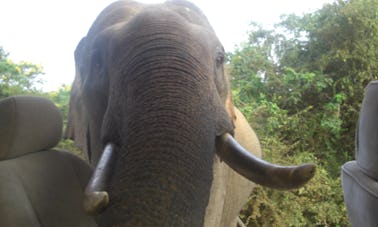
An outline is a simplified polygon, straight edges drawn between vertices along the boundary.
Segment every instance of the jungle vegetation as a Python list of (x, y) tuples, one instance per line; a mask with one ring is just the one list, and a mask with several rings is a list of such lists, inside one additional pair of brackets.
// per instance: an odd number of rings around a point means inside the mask
[(292, 163), (315, 162), (318, 168), (315, 178), (303, 188), (287, 192), (282, 192), (258, 187), (250, 198), (241, 215), (247, 226), (349, 226), (341, 188), (340, 166), (347, 161), (354, 159), (355, 143), (355, 128), (366, 85), (378, 76), (378, 0), (338, 0), (331, 4), (326, 4), (318, 11), (300, 16), (294, 15), (284, 15), (274, 29), (267, 29), (252, 22), (249, 39), (228, 55), (229, 65), (229, 73), (232, 77), (232, 85), (236, 105), (241, 108), (260, 138), (265, 158), (278, 163)]
[[(233, 52), (227, 54), (227, 69), (230, 76), (235, 103), (244, 113), (259, 136), (262, 146), (265, 159), (282, 164), (312, 162), (317, 164), (317, 174), (311, 182), (301, 189), (283, 192), (260, 187), (255, 189), (240, 215), (246, 226), (349, 226), (341, 188), (340, 166), (347, 161), (354, 159), (355, 128), (366, 85), (371, 81), (377, 79), (378, 73), (378, 0), (337, 0), (314, 12), (301, 15), (283, 15), (280, 21), (272, 28), (267, 28), (255, 23), (250, 24), (249, 39), (237, 46)], [(43, 82), (38, 79), (43, 70), (41, 66), (26, 62), (16, 63), (9, 59), (8, 53), (0, 47), (0, 98), (18, 94), (33, 94), (42, 95), (53, 100), (63, 113), (65, 123), (67, 116), (70, 86), (64, 84), (56, 91), (47, 93), (42, 91), (40, 86)], [(59, 148), (74, 151), (77, 155), (82, 155), (70, 142), (64, 141), (59, 144)]]

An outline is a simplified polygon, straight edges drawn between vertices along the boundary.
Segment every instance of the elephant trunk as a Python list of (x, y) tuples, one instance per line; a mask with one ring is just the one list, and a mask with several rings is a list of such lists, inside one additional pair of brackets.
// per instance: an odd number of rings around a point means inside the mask
[[(122, 70), (125, 80), (112, 95), (119, 97), (119, 102), (110, 103), (105, 118), (106, 124), (117, 127), (118, 136), (106, 136), (112, 133), (110, 127), (105, 125), (105, 143), (112, 142), (116, 144), (115, 148), (116, 158), (113, 170), (113, 174), (108, 191), (110, 199), (109, 207), (99, 217), (99, 226), (202, 226), (212, 180), (212, 171), (216, 132), (215, 120), (212, 114), (212, 96), (203, 92), (209, 90), (209, 84), (196, 69), (198, 65), (192, 64), (187, 55), (190, 51), (179, 48), (170, 55), (160, 56), (158, 50), (172, 48), (171, 44), (160, 40), (158, 49), (154, 48), (153, 43), (149, 42), (143, 53), (128, 58), (133, 62), (143, 62), (138, 58), (143, 58), (144, 64)], [(110, 138), (119, 138), (113, 142)]]

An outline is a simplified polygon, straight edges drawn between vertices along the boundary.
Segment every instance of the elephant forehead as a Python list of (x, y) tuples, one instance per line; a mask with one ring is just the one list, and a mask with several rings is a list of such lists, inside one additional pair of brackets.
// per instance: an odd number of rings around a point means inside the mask
[(189, 22), (193, 24), (199, 25), (208, 29), (212, 30), (211, 26), (206, 17), (200, 9), (192, 3), (187, 1), (179, 0), (171, 0), (161, 4), (143, 4), (138, 2), (132, 1), (117, 1), (111, 4), (102, 11), (93, 24), (88, 33), (88, 36), (94, 35), (99, 33), (105, 29), (109, 27), (118, 23), (130, 21), (134, 17), (144, 10), (155, 11), (157, 12), (166, 10), (179, 15)]
[[(187, 59), (192, 59), (192, 62), (197, 61), (200, 66), (207, 68), (214, 64), (214, 60), (218, 49), (216, 47), (221, 45), (214, 33), (198, 25), (189, 23), (186, 19), (176, 14), (166, 10), (157, 12), (154, 8), (154, 10), (141, 12), (130, 21), (116, 24), (98, 36), (91, 49), (97, 51), (99, 58), (91, 58), (91, 60), (95, 60), (103, 58), (107, 62), (110, 69), (117, 68), (123, 61), (123, 67), (127, 68), (127, 62), (133, 64), (134, 57), (144, 53), (144, 58), (137, 61), (144, 64), (151, 60), (146, 53), (148, 51), (154, 55), (158, 54), (162, 58), (180, 54)], [(99, 63), (91, 62), (95, 64), (101, 64), (101, 59)], [(167, 63), (171, 60), (167, 58)], [(204, 72), (204, 68), (200, 71)]]
[[(169, 1), (163, 4), (146, 5), (127, 2), (118, 2), (109, 6), (98, 17), (91, 28), (86, 38), (78, 45), (76, 62), (80, 65), (88, 65), (85, 60), (80, 64), (82, 58), (90, 61), (100, 59), (95, 55), (104, 57), (113, 62), (113, 59), (120, 60), (121, 57), (125, 57), (124, 53), (125, 49), (132, 48), (132, 51), (137, 51), (141, 49), (137, 42), (152, 42), (159, 45), (159, 41), (152, 37), (160, 32), (160, 38), (170, 39), (171, 44), (185, 45), (189, 45), (193, 46), (202, 58), (201, 61), (206, 60), (206, 55), (209, 61), (212, 53), (216, 52), (217, 47), (222, 46), (219, 41), (204, 14), (195, 6), (191, 3), (184, 1)], [(81, 58), (79, 52), (87, 52)], [(96, 62), (95, 66), (100, 64)]]
[(145, 8), (128, 20), (117, 23), (108, 27), (108, 33), (119, 33), (119, 39), (136, 32), (147, 36), (159, 32), (177, 35), (191, 35), (193, 38), (198, 37), (198, 41), (205, 41), (213, 37), (217, 38), (211, 27), (207, 22), (207, 18), (200, 18), (198, 14), (193, 13), (188, 8), (180, 9), (182, 8), (172, 9), (160, 6), (151, 6)]
[(171, 1), (167, 3), (165, 4), (167, 4), (171, 3), (170, 8), (174, 11), (179, 14), (187, 20), (188, 22), (199, 25), (206, 28), (210, 30), (212, 30), (212, 28), (208, 20), (201, 10), (196, 6), (192, 3), (185, 1)]

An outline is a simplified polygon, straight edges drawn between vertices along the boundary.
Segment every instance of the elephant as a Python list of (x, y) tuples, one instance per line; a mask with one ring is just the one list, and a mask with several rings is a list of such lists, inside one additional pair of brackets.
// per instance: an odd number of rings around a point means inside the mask
[(85, 191), (84, 209), (91, 215), (95, 215), (99, 226), (225, 226), (236, 225), (237, 215), (255, 183), (278, 189), (289, 189), (301, 187), (315, 175), (315, 164), (283, 167), (261, 160), (261, 151), (258, 138), (241, 112), (234, 106), (228, 78), (224, 69), (225, 51), (206, 17), (198, 7), (186, 0), (172, 0), (159, 4), (145, 4), (127, 0), (112, 3), (101, 12), (75, 50), (76, 75), (71, 90), (69, 115), (66, 137), (74, 140), (76, 144), (88, 154), (88, 159), (95, 169)]

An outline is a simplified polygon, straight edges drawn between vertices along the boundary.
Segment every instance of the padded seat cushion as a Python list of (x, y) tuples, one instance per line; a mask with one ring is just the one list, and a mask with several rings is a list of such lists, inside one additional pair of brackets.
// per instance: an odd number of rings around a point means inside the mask
[(82, 207), (83, 193), (85, 187), (91, 175), (92, 171), (91, 167), (75, 156), (70, 153), (61, 151), (42, 151), (23, 156), (15, 159), (0, 161), (0, 226), (15, 227), (53, 226), (56, 227), (69, 227), (96, 226), (93, 218), (85, 214)]
[(377, 226), (378, 220), (378, 216), (376, 213), (378, 209), (378, 182), (373, 180), (368, 176), (362, 172), (358, 165), (356, 161), (351, 161), (346, 163), (342, 167), (342, 185), (344, 196), (344, 200), (346, 204), (348, 215), (352, 226), (356, 226), (373, 227)]
[(25, 154), (49, 149), (55, 146), (61, 138), (62, 128), (62, 118), (59, 110), (50, 100), (41, 97), (27, 96), (15, 96), (13, 97), (6, 98), (0, 101), (0, 160), (11, 159)]

